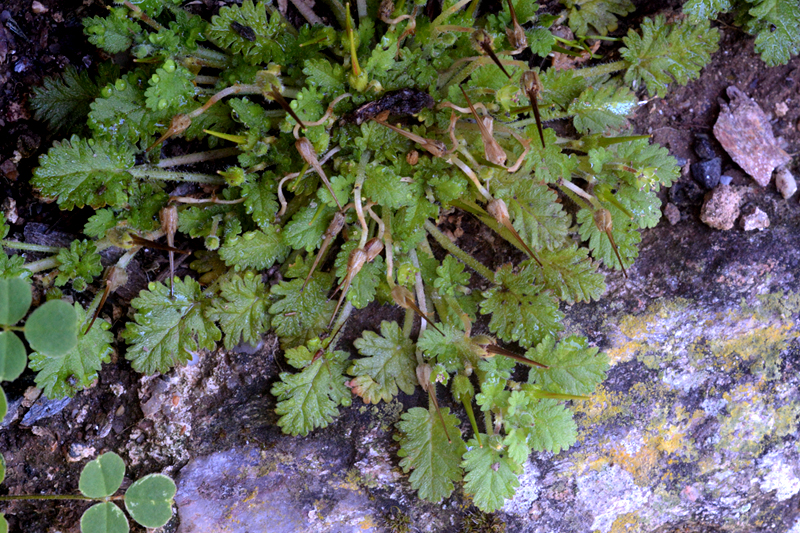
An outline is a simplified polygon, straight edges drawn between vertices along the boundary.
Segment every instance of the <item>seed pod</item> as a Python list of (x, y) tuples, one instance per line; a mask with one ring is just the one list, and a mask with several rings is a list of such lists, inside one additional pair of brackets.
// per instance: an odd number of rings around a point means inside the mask
[(542, 123), (540, 113), (538, 106), (538, 97), (542, 89), (542, 85), (537, 72), (530, 70), (525, 72), (524, 72), (521, 78), (521, 88), (527, 95), (531, 103), (532, 110), (536, 121), (537, 127), (539, 133), (543, 149), (545, 146)]
[(525, 32), (518, 22), (518, 20), (513, 5), (512, 0), (508, 0), (509, 9), (512, 19), (512, 28), (507, 29), (506, 31), (509, 42), (516, 50), (520, 51), (527, 47), (527, 38)]
[(481, 358), (487, 359), (499, 354), (526, 365), (546, 369), (550, 367), (522, 356), (497, 345), (495, 339), (485, 335), (480, 335), (471, 338), (474, 354)]
[(382, 251), (384, 247), (384, 244), (382, 240), (376, 237), (371, 239), (367, 242), (365, 246), (366, 258), (366, 262), (372, 262)]
[(610, 211), (604, 208), (600, 208), (595, 210), (593, 217), (595, 225), (599, 231), (604, 232), (607, 236), (619, 262), (625, 278), (628, 277), (625, 267), (614, 239), (612, 231), (613, 227), (612, 217)]
[(511, 223), (507, 205), (502, 199), (495, 199), (487, 204), (487, 212), (498, 222), (504, 226), (519, 242), (527, 253), (541, 266), (543, 264), (523, 240)]
[(506, 70), (495, 53), (492, 46), (493, 42), (492, 36), (482, 29), (478, 29), (472, 33), (471, 40), (475, 48), (480, 52), (486, 53), (508, 78), (512, 77)]
[(116, 290), (120, 287), (125, 285), (128, 281), (128, 276), (125, 269), (116, 265), (114, 265), (107, 270), (106, 275), (106, 286), (100, 301), (90, 323), (89, 324), (83, 334), (86, 335), (93, 325), (100, 313), (107, 299), (108, 295)]
[[(178, 224), (178, 214), (177, 209), (174, 205), (170, 205), (161, 209), (159, 213), (159, 216), (161, 220), (161, 226), (166, 235), (168, 245), (174, 248), (174, 236), (177, 230)], [(169, 250), (170, 276), (170, 297), (173, 297), (174, 293), (174, 252)]]

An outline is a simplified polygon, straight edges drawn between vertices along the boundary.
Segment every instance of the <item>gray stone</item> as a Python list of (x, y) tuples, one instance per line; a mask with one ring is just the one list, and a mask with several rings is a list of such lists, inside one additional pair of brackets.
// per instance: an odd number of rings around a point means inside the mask
[(706, 189), (712, 189), (718, 185), (720, 181), (721, 169), (721, 159), (717, 157), (712, 159), (698, 162), (691, 165), (692, 177), (702, 186)]

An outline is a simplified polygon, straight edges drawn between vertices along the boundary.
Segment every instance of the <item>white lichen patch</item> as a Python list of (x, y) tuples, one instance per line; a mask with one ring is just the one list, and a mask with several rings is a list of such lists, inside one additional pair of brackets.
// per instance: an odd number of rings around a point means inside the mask
[(775, 451), (763, 456), (759, 462), (759, 468), (764, 474), (759, 486), (762, 492), (768, 493), (773, 491), (777, 491), (775, 496), (778, 501), (783, 501), (789, 499), (800, 491), (800, 478), (798, 478), (795, 466), (797, 462), (788, 460), (781, 451)]
[(662, 381), (669, 387), (675, 390), (683, 392), (688, 392), (702, 385), (708, 379), (709, 375), (707, 372), (703, 371), (692, 372), (688, 366), (681, 368), (669, 368), (665, 370), (662, 376)]
[(633, 478), (627, 471), (616, 465), (598, 472), (591, 472), (577, 479), (578, 490), (577, 503), (589, 511), (594, 518), (590, 530), (605, 533), (609, 533), (615, 520), (621, 515), (634, 512), (646, 507), (651, 497), (651, 492), (636, 485)]
[(541, 473), (537, 467), (529, 461), (524, 465), (523, 474), (519, 477), (520, 481), (520, 486), (517, 490), (515, 496), (511, 499), (506, 501), (502, 509), (505, 512), (522, 517), (528, 516), (529, 512), (535, 501), (539, 498), (540, 490), (540, 481)]

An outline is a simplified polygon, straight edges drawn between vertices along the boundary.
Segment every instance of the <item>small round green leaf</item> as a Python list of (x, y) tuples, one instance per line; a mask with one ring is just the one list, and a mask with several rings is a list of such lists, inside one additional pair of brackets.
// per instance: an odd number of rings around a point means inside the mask
[(51, 300), (38, 308), (31, 314), (25, 325), (25, 336), (32, 349), (45, 355), (56, 357), (66, 354), (77, 345), (77, 317), (74, 308), (64, 300)]
[(79, 484), (79, 489), (82, 494), (90, 498), (104, 498), (112, 495), (120, 488), (125, 472), (125, 465), (122, 459), (116, 454), (111, 451), (102, 455), (96, 459), (87, 463), (80, 475)]
[(151, 474), (134, 482), (125, 493), (125, 507), (133, 519), (144, 527), (153, 528), (161, 527), (171, 519), (173, 499), (176, 493), (175, 483), (167, 476), (160, 474)]
[(12, 278), (10, 279), (0, 279), (0, 324), (7, 325), (13, 325), (23, 318), (27, 312), (31, 304), (32, 297), (30, 283), (20, 278)]
[(6, 471), (6, 464), (4, 456), (0, 453), (0, 482), (1, 484), (4, 480)]
[(0, 386), (0, 422), (4, 419), (7, 413), (8, 408), (7, 399), (4, 390)]
[(27, 363), (27, 357), (25, 348), (20, 338), (13, 331), (4, 331), (0, 333), (0, 381), (14, 381), (24, 370)]
[(109, 502), (99, 503), (91, 507), (82, 515), (80, 525), (81, 529), (81, 533), (128, 533), (129, 529), (129, 524), (122, 510), (116, 504)]
[(0, 514), (0, 533), (8, 533), (8, 524), (3, 514), (1, 512)]

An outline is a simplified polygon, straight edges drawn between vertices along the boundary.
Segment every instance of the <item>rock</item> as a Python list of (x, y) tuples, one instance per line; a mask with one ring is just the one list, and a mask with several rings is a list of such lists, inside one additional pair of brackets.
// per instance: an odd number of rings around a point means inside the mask
[(718, 185), (720, 181), (721, 169), (721, 159), (718, 157), (715, 158), (694, 163), (691, 166), (692, 177), (701, 185), (706, 189), (712, 189)]
[(25, 415), (20, 423), (23, 426), (31, 426), (41, 420), (55, 415), (61, 412), (72, 400), (72, 398), (60, 398), (51, 400), (41, 395)]
[(793, 175), (785, 165), (776, 170), (775, 175), (776, 187), (785, 199), (790, 198), (797, 190), (797, 185), (796, 180)]
[(716, 154), (712, 144), (710, 138), (707, 134), (699, 133), (695, 135), (695, 139), (693, 144), (693, 148), (698, 157), (702, 160), (709, 160), (715, 158)]
[(669, 200), (679, 208), (683, 208), (699, 204), (702, 200), (703, 196), (703, 191), (694, 180), (686, 179), (682, 179), (674, 183), (669, 190)]
[(720, 175), (720, 184), (725, 185), (730, 185), (734, 179), (730, 176), (726, 175), (722, 175), (721, 177)]
[[(278, 449), (267, 450), (251, 447), (226, 450), (193, 459), (183, 468), (177, 481), (178, 491), (175, 498), (180, 518), (179, 533), (199, 533), (215, 531), (233, 533), (244, 533), (256, 531), (284, 533), (336, 531), (355, 533), (365, 530), (364, 525), (379, 522), (369, 497), (358, 485), (344, 481), (348, 458), (342, 455), (327, 456), (324, 446), (316, 450), (306, 447), (303, 455), (291, 456)], [(339, 478), (336, 484), (330, 481)]]
[(668, 202), (664, 210), (664, 214), (671, 225), (676, 225), (680, 221), (681, 215), (679, 209), (675, 205)]
[(720, 185), (713, 190), (706, 194), (700, 217), (702, 222), (716, 229), (728, 230), (733, 228), (736, 220), (739, 216), (739, 206), (741, 199), (741, 194), (730, 185)]
[(769, 182), (774, 169), (789, 162), (791, 157), (778, 146), (768, 119), (757, 103), (735, 86), (727, 88), (727, 93), (731, 100), (730, 105), (720, 100), (720, 113), (713, 130), (716, 137), (731, 158), (760, 185), (764, 188)]
[(740, 222), (741, 226), (745, 231), (760, 230), (766, 229), (770, 225), (770, 221), (768, 215), (760, 209), (756, 207), (752, 213), (747, 215), (743, 216)]

